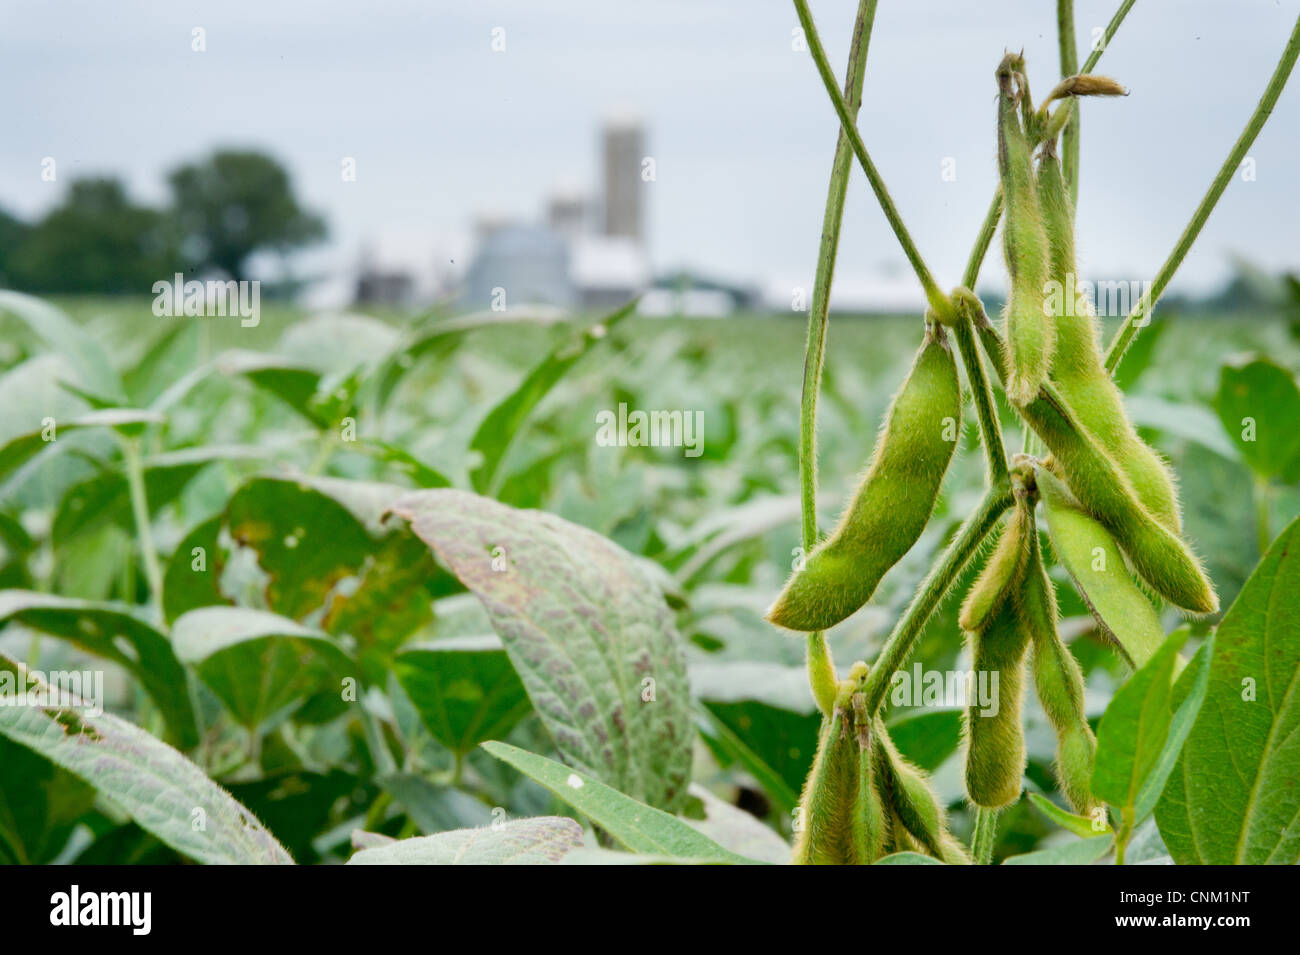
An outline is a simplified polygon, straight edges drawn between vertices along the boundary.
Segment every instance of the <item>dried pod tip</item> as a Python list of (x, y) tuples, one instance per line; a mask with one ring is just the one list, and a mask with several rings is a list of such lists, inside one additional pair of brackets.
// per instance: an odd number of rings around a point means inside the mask
[(1058, 99), (1083, 96), (1127, 96), (1129, 92), (1124, 86), (1111, 77), (1089, 74), (1081, 74), (1063, 79), (1051, 92), (1045, 101), (1044, 106)]

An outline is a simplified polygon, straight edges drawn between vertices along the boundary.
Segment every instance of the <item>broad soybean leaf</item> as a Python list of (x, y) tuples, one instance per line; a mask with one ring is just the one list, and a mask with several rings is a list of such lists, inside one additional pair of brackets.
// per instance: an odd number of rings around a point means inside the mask
[(459, 490), (434, 490), (411, 493), (392, 508), (482, 602), (536, 708), (566, 762), (651, 805), (674, 809), (682, 802), (689, 772), (693, 732), (683, 647), (661, 593), (636, 560), (602, 536), (541, 511), (521, 511)]
[(472, 829), (463, 829), (396, 841), (379, 847), (360, 850), (349, 859), (349, 865), (538, 865), (555, 864), (568, 852), (582, 845), (582, 828), (573, 820), (566, 817), (537, 817), (510, 821)]
[(166, 635), (141, 616), (137, 609), (124, 604), (88, 601), (22, 590), (2, 590), (0, 594), (0, 626), (12, 621), (67, 641), (91, 654), (116, 662), (138, 679), (164, 717), (173, 740), (186, 749), (198, 744), (198, 736), (188, 690), (187, 677)]
[[(133, 818), (137, 824), (180, 853), (203, 863), (250, 864), (292, 864), (292, 858), (255, 817), (181, 754), (141, 729), (108, 713), (93, 717), (83, 707), (31, 706), (0, 706), (0, 734), (30, 749), (84, 780)], [(0, 654), (0, 681), (27, 692), (45, 693), (49, 690), (31, 677), (21, 665)]]
[(480, 463), (470, 474), (475, 491), (492, 494), (499, 488), (502, 478), (501, 467), (513, 442), (522, 431), (531, 413), (554, 386), (574, 364), (605, 338), (609, 330), (633, 311), (637, 303), (633, 300), (556, 348), (531, 370), (520, 385), (488, 413), (470, 443), (470, 450), (482, 456)]
[(1037, 482), (1042, 495), (1053, 550), (1066, 569), (1103, 632), (1135, 669), (1144, 665), (1164, 642), (1164, 633), (1154, 606), (1133, 579), (1115, 542), (1103, 526), (1082, 510), (1063, 483), (1041, 467), (1037, 472)]
[(0, 450), (0, 480), (6, 479), (40, 452), (52, 446), (56, 447), (60, 436), (70, 432), (94, 428), (128, 429), (134, 426), (163, 422), (164, 418), (155, 412), (135, 409), (111, 408), (89, 411), (65, 421), (55, 421), (52, 435), (43, 428), (32, 430), (13, 437)]
[(356, 673), (351, 659), (328, 635), (278, 615), (252, 609), (222, 606), (196, 609), (179, 617), (173, 627), (173, 641), (178, 659), (191, 666), (245, 728), (256, 729), (313, 694), (341, 688), (341, 680)]
[(1300, 860), (1300, 790), (1295, 783), (1300, 776), (1300, 676), (1300, 522), (1294, 520), (1274, 542), (1234, 602), (1216, 632), (1205, 699), (1156, 809), (1156, 819), (1169, 852), (1179, 864), (1294, 864)]
[(1300, 392), (1293, 374), (1266, 358), (1254, 357), (1225, 363), (1220, 370), (1220, 381), (1215, 403), (1222, 424), (1252, 471), (1264, 478), (1281, 478), (1289, 482), (1300, 476)]
[(94, 789), (77, 777), (29, 749), (0, 734), (0, 864), (44, 864), (54, 860), (85, 813), (90, 812), (95, 796)]
[(485, 750), (543, 786), (601, 828), (622, 845), (633, 852), (693, 860), (705, 860), (731, 864), (752, 862), (725, 849), (675, 816), (637, 801), (592, 777), (554, 761), (495, 740), (481, 745)]
[(1103, 715), (1097, 734), (1098, 740), (1092, 779), (1092, 790), (1100, 798), (1116, 806), (1127, 808), (1135, 806), (1140, 790), (1160, 759), (1166, 743), (1173, 714), (1170, 705), (1174, 672), (1179, 651), (1187, 639), (1187, 630), (1178, 630), (1173, 633), (1151, 659), (1133, 674), (1115, 694)]
[(321, 373), (299, 361), (247, 350), (231, 350), (217, 357), (214, 363), (218, 371), (225, 376), (242, 375), (255, 385), (279, 398), (317, 427), (327, 427), (332, 423), (325, 420), (312, 405), (321, 381)]
[(424, 777), (413, 773), (388, 773), (377, 780), (380, 786), (391, 795), (410, 820), (425, 834), (434, 834), (449, 830), (487, 825), (493, 821), (491, 810), (484, 802), (467, 792), (452, 786), (435, 784)]
[(1170, 702), (1173, 710), (1168, 737), (1159, 759), (1140, 790), (1137, 801), (1135, 819), (1140, 822), (1152, 813), (1180, 756), (1183, 747), (1203, 703), (1208, 686), (1214, 639), (1212, 634), (1198, 650), (1192, 661), (1175, 680)]
[(883, 857), (871, 864), (878, 865), (944, 865), (945, 863), (928, 855), (912, 852), (896, 852)]
[(394, 660), (393, 671), (432, 735), (452, 751), (465, 754), (484, 740), (503, 738), (532, 708), (526, 690), (512, 667), (499, 638), (488, 636), (452, 638), (404, 648)]
[(77, 381), (72, 383), (106, 401), (117, 402), (126, 399), (123, 386), (108, 357), (92, 336), (56, 308), (41, 299), (8, 290), (0, 290), (0, 311), (14, 315), (45, 343), (50, 350), (59, 354), (72, 366), (77, 375)]
[(1080, 839), (1049, 848), (1009, 857), (1003, 861), (1002, 865), (1089, 865), (1095, 863), (1110, 852), (1113, 847), (1113, 837), (1107, 833), (1106, 838), (1088, 839)]
[(229, 599), (222, 593), (219, 583), (229, 553), (219, 546), (219, 538), (224, 522), (223, 515), (218, 515), (202, 522), (191, 529), (177, 546), (165, 567), (163, 586), (163, 615), (169, 623), (187, 611), (201, 607), (229, 603)]

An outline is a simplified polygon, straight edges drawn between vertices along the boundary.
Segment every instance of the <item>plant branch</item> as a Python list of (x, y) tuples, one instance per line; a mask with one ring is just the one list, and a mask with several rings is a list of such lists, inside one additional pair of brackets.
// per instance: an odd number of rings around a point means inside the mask
[[(1073, 0), (1057, 0), (1058, 37), (1060, 72), (1062, 78), (1075, 75), (1078, 71), (1078, 61), (1075, 31)], [(1062, 171), (1069, 193), (1071, 208), (1077, 208), (1078, 192), (1080, 118), (1079, 109), (1075, 107), (1062, 134)]]
[(139, 439), (123, 437), (121, 443), (134, 521), (146, 578), (149, 587), (151, 604), (161, 611), (163, 596), (163, 578), (158, 556), (152, 535), (151, 522), (144, 481)]
[[(818, 260), (812, 296), (805, 358), (800, 420), (799, 467), (801, 506), (801, 538), (805, 555), (815, 547), (818, 538), (816, 507), (816, 418), (824, 361), (828, 308), (853, 151), (843, 125), (838, 132), (825, 208)], [(860, 108), (868, 47), (878, 0), (861, 0), (854, 29), (844, 87), (844, 95), (851, 116), (855, 118)], [(807, 668), (814, 696), (821, 711), (829, 716), (833, 707), (837, 681), (833, 660), (823, 632), (813, 632), (807, 636)]]
[(1176, 244), (1147, 291), (1126, 318), (1108, 348), (1105, 359), (1106, 370), (1113, 373), (1140, 328), (1148, 324), (1153, 307), (1180, 265), (1272, 111), (1300, 53), (1300, 17), (1298, 17), (1286, 47), (1268, 84), (1246, 126)]
[(794, 0), (797, 14), (819, 73), (840, 119), (842, 128), (865, 173), (879, 203), (922, 286), (931, 308), (941, 315), (947, 315), (950, 306), (923, 260), (862, 140), (844, 98), (838, 88), (807, 4), (806, 0)]
[(992, 861), (993, 851), (996, 840), (998, 811), (977, 806), (971, 848), (974, 864), (979, 865), (989, 865)]
[(975, 294), (963, 289), (955, 293), (957, 318), (953, 330), (967, 375), (977, 413), (982, 444), (985, 450), (988, 472), (988, 482), (993, 485), (1008, 481), (1008, 466), (1000, 423), (990, 382), (975, 340), (974, 319), (970, 310), (960, 304), (968, 293), (973, 300)]
[(904, 664), (921, 632), (968, 562), (994, 528), (1003, 513), (1014, 502), (1009, 482), (989, 487), (979, 506), (961, 527), (925, 580), (893, 630), (862, 684), (868, 713), (878, 714), (893, 673)]
[[(968, 261), (963, 277), (963, 285), (974, 290), (981, 266), (994, 235), (1003, 210), (1003, 195), (1000, 184), (996, 190)], [(1080, 70), (1079, 74), (1087, 74), (1091, 72), (1136, 0), (1123, 0), (1104, 32), (1100, 42), (1092, 51)], [(1075, 109), (1075, 103), (1071, 97), (1059, 109)]]

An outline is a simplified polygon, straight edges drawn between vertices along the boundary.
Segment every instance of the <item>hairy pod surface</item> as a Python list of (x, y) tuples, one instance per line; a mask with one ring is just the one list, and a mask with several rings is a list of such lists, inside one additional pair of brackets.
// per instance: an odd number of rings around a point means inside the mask
[(902, 757), (890, 739), (881, 720), (877, 719), (872, 722), (873, 761), (880, 781), (880, 791), (889, 805), (894, 828), (892, 843), (893, 851), (918, 851), (953, 864), (968, 864), (969, 859), (948, 831), (946, 814), (930, 786), (925, 774)]
[(824, 721), (817, 753), (800, 802), (800, 830), (795, 839), (793, 854), (793, 864), (814, 865), (850, 865), (858, 863), (854, 833), (854, 816), (859, 790), (860, 749), (857, 737), (845, 712), (837, 708), (832, 717)]
[(1045, 469), (1040, 469), (1036, 479), (1043, 499), (1049, 534), (1057, 558), (1066, 569), (1103, 633), (1135, 670), (1145, 664), (1163, 643), (1165, 635), (1155, 608), (1133, 579), (1110, 533), (1083, 510), (1061, 481)]
[(962, 630), (968, 633), (981, 631), (1008, 597), (1012, 584), (1022, 574), (1028, 554), (1028, 539), (1025, 526), (1027, 518), (1023, 508), (1016, 507), (1004, 521), (997, 544), (960, 607), (958, 622)]
[(1181, 517), (1174, 478), (1165, 460), (1139, 437), (1127, 417), (1120, 392), (1103, 364), (1094, 312), (1087, 296), (1078, 292), (1073, 216), (1058, 157), (1049, 141), (1042, 152), (1037, 173), (1038, 193), (1048, 237), (1050, 253), (1049, 277), (1054, 284), (1052, 293), (1047, 297), (1056, 329), (1056, 345), (1052, 362), (1052, 377), (1080, 424), (1090, 431), (1126, 474), (1143, 505), (1174, 534), (1181, 534)]
[(1005, 323), (1008, 346), (1006, 358), (1006, 393), (1018, 405), (1032, 400), (1048, 375), (1054, 350), (1055, 331), (1051, 318), (1043, 307), (1043, 289), (1048, 276), (1049, 254), (1047, 238), (1036, 190), (1030, 141), (1018, 118), (1011, 73), (1005, 60), (998, 72), (999, 95), (998, 110), (998, 163), (1006, 210), (1003, 225), (1003, 248), (1010, 279), (1010, 290), (1005, 311)]
[(968, 629), (975, 677), (994, 690), (993, 706), (984, 707), (977, 701), (968, 706), (963, 718), (967, 744), (965, 775), (967, 793), (973, 804), (992, 809), (1000, 809), (1019, 799), (1026, 762), (1026, 751), (1022, 721), (1025, 656), (1030, 637), (1022, 611), (1024, 581), (1034, 533), (1033, 506), (1022, 486), (1018, 486), (1016, 508), (1006, 524), (997, 549), (989, 562), (1002, 577), (1000, 593), (979, 600), (994, 608), (981, 618), (973, 614), (968, 617), (979, 624)]
[[(1083, 427), (1076, 422), (1066, 404), (1041, 391), (1038, 397), (1020, 408), (1025, 418), (1049, 448), (1063, 470), (1066, 482), (1085, 511), (1101, 523), (1127, 554), (1135, 572), (1166, 600), (1190, 612), (1206, 614), (1218, 611), (1218, 599), (1197, 558), (1184, 543), (1144, 508), (1126, 475)], [(979, 327), (980, 336), (990, 354), (998, 354), (1001, 345), (995, 331), (986, 322)]]
[(846, 618), (869, 601), (884, 574), (914, 546), (930, 517), (960, 433), (961, 395), (955, 360), (943, 327), (931, 324), (909, 372), (888, 411), (868, 468), (833, 533), (813, 550), (802, 568), (791, 576), (766, 616), (777, 626), (800, 631), (824, 630)]
[(1058, 611), (1054, 592), (1035, 537), (1025, 578), (1024, 597), (1024, 616), (1029, 629), (1032, 649), (1032, 666), (1037, 696), (1058, 738), (1056, 773), (1061, 790), (1075, 811), (1086, 815), (1098, 804), (1091, 792), (1090, 782), (1097, 741), (1086, 719), (1083, 675), (1078, 663), (1060, 638), (1057, 626)]

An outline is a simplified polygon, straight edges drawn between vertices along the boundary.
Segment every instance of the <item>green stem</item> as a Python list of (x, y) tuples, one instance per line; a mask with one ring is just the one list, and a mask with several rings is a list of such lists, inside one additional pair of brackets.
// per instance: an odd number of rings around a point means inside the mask
[(1267, 479), (1256, 476), (1254, 482), (1254, 494), (1256, 510), (1256, 525), (1258, 548), (1260, 556), (1266, 553), (1272, 540), (1270, 524), (1270, 507), (1271, 489)]
[[(816, 415), (823, 370), (830, 294), (853, 152), (843, 126), (838, 132), (825, 208), (819, 253), (810, 311), (801, 403), (799, 457), (802, 544), (805, 554), (810, 553), (817, 543), (816, 486)], [(855, 24), (845, 82), (845, 98), (851, 116), (855, 118), (860, 108), (867, 54), (877, 1), (861, 0)], [(810, 683), (817, 703), (823, 713), (829, 714), (833, 706), (837, 682), (833, 659), (822, 632), (808, 634), (806, 659)]]
[(793, 0), (813, 58), (845, 132), (881, 207), (921, 284), (931, 308), (940, 315), (949, 315), (950, 304), (939, 288), (913, 241), (881, 177), (868, 153), (844, 98), (838, 88), (807, 4), (806, 0)]
[(863, 683), (868, 713), (878, 713), (893, 674), (904, 664), (922, 630), (967, 563), (996, 525), (1002, 514), (1014, 501), (1008, 482), (989, 487), (979, 506), (961, 527), (910, 603), (907, 609), (894, 628)]
[(972, 852), (973, 860), (976, 865), (988, 865), (992, 863), (993, 851), (996, 840), (998, 814), (996, 810), (989, 809), (982, 807), (976, 807), (975, 827), (972, 837)]
[[(982, 264), (995, 232), (1003, 210), (1003, 195), (999, 184), (992, 200), (966, 267), (962, 285), (974, 290)], [(1080, 74), (1090, 74), (1136, 0), (1123, 0), (1104, 32), (1102, 43), (1092, 51), (1080, 70)], [(1074, 99), (1069, 99), (1061, 108), (1074, 109)]]
[(1272, 111), (1300, 53), (1300, 17), (1298, 17), (1286, 47), (1268, 84), (1246, 126), (1176, 244), (1147, 291), (1127, 317), (1108, 348), (1105, 359), (1105, 369), (1113, 373), (1139, 329), (1148, 323), (1153, 307), (1180, 265)]
[[(1075, 37), (1074, 8), (1073, 0), (1057, 0), (1058, 40), (1061, 78), (1075, 75), (1078, 70), (1077, 46)], [(1069, 121), (1062, 134), (1062, 171), (1069, 193), (1071, 208), (1077, 208), (1079, 157), (1079, 111), (1077, 107), (1072, 110)]]
[(1131, 837), (1135, 826), (1135, 809), (1129, 805), (1121, 810), (1122, 823), (1116, 837), (1116, 865), (1121, 866), (1125, 864), (1125, 859), (1127, 844)]
[(975, 340), (973, 321), (968, 313), (959, 309), (960, 316), (953, 330), (967, 375), (978, 417), (982, 443), (986, 454), (989, 483), (994, 485), (1008, 481), (1008, 467), (1001, 428), (990, 383)]
[(384, 775), (395, 772), (397, 768), (395, 761), (385, 742), (382, 729), (377, 719), (366, 707), (363, 700), (358, 700), (357, 705), (365, 739), (378, 775)]
[(150, 515), (145, 488), (139, 438), (122, 438), (121, 443), (133, 515), (145, 573), (150, 592), (150, 603), (161, 610), (163, 597), (163, 579), (158, 556), (153, 540)]

